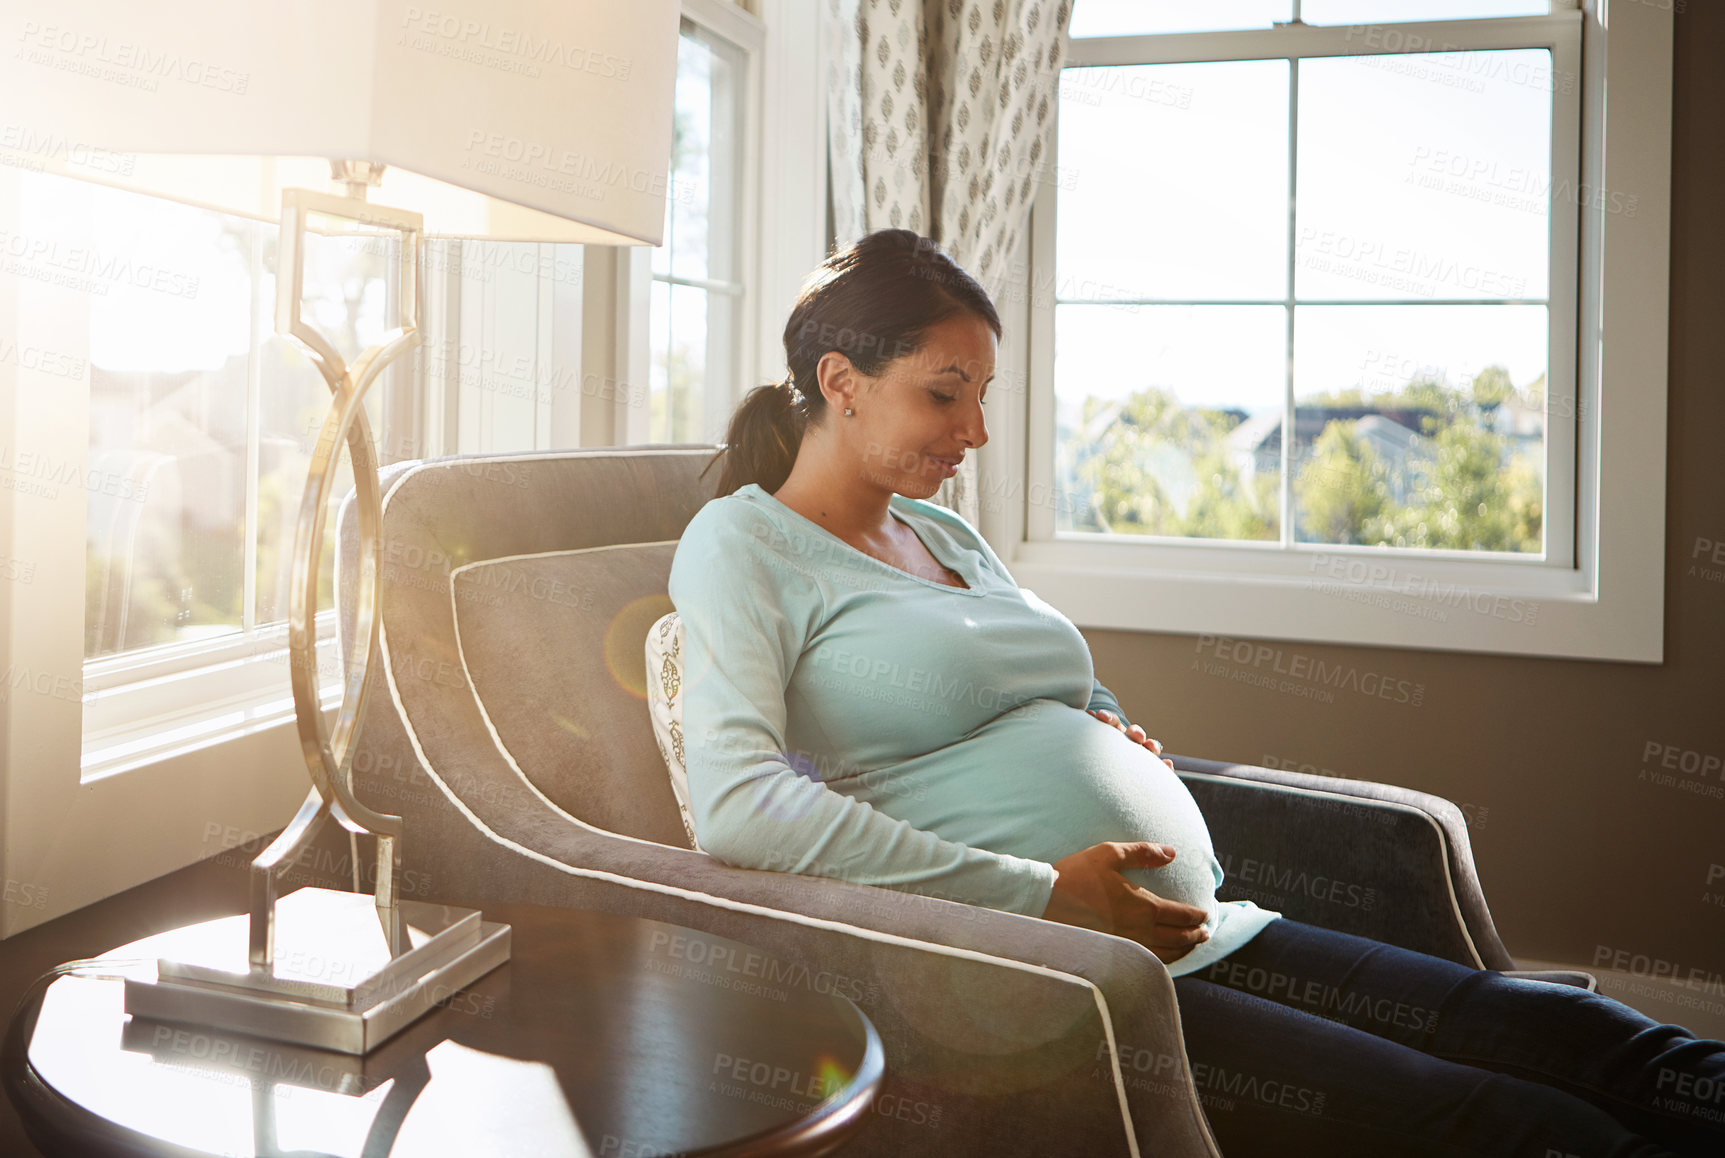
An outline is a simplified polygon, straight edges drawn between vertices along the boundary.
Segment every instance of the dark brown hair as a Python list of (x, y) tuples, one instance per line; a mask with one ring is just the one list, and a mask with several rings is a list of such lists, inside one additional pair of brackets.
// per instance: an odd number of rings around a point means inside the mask
[(725, 496), (752, 482), (774, 494), (789, 476), (806, 428), (824, 421), (828, 407), (817, 378), (817, 364), (828, 351), (842, 352), (863, 375), (877, 376), (890, 361), (918, 351), (929, 328), (958, 313), (971, 313), (988, 323), (998, 339), (1003, 327), (986, 291), (931, 240), (906, 230), (884, 230), (869, 235), (830, 257), (806, 279), (782, 335), (790, 373), (782, 383), (753, 388), (731, 416), (723, 446), (703, 473), (722, 458), (724, 465), (715, 495)]

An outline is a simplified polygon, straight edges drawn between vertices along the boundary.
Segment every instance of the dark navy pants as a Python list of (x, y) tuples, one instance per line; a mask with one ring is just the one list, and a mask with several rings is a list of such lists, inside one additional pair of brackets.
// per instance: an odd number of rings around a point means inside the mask
[(1678, 1026), (1658, 1024), (1615, 1000), (1572, 986), (1513, 978), (1281, 918), (1220, 963), (1175, 980), (1188, 1054), (1200, 1098), (1226, 1158), (1392, 1156), (1556, 1158), (1651, 1158), (1656, 1155), (1725, 1155), (1725, 1043), (1698, 1039)]

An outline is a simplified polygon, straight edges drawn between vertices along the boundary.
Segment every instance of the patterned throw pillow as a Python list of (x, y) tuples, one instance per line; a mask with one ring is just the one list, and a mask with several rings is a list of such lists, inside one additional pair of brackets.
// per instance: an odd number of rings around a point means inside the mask
[(701, 851), (692, 823), (684, 753), (682, 722), (683, 655), (682, 644), (683, 633), (678, 613), (673, 611), (658, 619), (648, 631), (646, 642), (647, 697), (651, 722), (660, 752), (665, 762), (671, 785), (691, 847)]

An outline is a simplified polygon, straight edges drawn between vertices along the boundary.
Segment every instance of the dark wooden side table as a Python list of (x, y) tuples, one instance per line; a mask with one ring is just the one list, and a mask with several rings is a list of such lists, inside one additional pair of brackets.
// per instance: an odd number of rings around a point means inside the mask
[(484, 906), (485, 919), (513, 925), (513, 957), (364, 1058), (126, 1017), (118, 980), (71, 975), (34, 990), (12, 1021), (0, 1057), (0, 1075), (34, 1143), (48, 1155), (330, 1155), (339, 1158), (502, 1155), (649, 1158), (672, 1154), (809, 1155), (830, 1153), (862, 1127), (884, 1072), (880, 1042), (870, 1022), (849, 1000), (796, 985), (796, 971), (750, 946), (676, 926), (607, 913), (502, 904)]

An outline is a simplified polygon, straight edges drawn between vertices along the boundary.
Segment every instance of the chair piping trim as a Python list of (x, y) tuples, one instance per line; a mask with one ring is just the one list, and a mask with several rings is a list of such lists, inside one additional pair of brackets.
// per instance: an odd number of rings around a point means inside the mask
[[(1260, 789), (1332, 799), (1359, 806), (1387, 808), (1407, 813), (1421, 819), (1433, 829), (1438, 838), (1437, 843), (1443, 866), (1443, 875), (1452, 915), (1475, 967), (1482, 970), (1486, 968), (1472, 937), (1456, 893), (1447, 834), (1432, 816), (1423, 810), (1401, 802), (1372, 799), (1315, 789), (1256, 780), (1245, 781)], [(1227, 784), (1241, 784), (1243, 779), (1196, 771), (1180, 771), (1178, 775)]]

